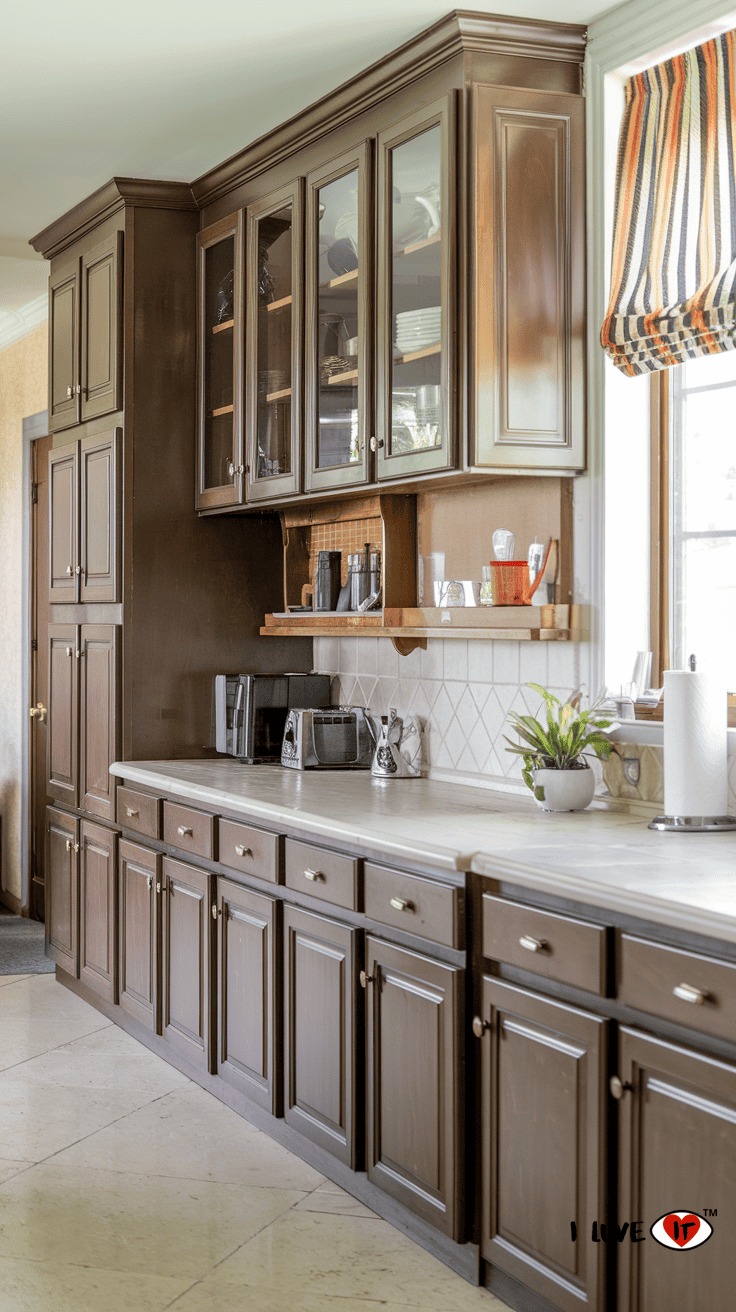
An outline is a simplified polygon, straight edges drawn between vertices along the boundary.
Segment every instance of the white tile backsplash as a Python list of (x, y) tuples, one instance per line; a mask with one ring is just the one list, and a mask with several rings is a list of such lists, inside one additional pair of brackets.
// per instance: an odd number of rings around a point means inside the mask
[(385, 714), (394, 705), (400, 716), (417, 715), (425, 721), (425, 761), (431, 772), (485, 783), (520, 784), (520, 760), (505, 751), (504, 733), (510, 733), (505, 717), (512, 705), (523, 713), (537, 713), (539, 695), (521, 686), (528, 681), (554, 685), (555, 693), (564, 698), (577, 686), (579, 662), (576, 644), (454, 639), (427, 639), (427, 649), (400, 658), (387, 638), (314, 639), (314, 669), (339, 676), (339, 699), (366, 705), (377, 714)]

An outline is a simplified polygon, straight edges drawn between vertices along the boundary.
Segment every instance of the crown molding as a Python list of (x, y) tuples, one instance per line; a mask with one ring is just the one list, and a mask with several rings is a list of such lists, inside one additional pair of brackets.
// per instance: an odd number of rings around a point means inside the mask
[(198, 209), (190, 184), (175, 181), (126, 178), (115, 177), (71, 209), (31, 239), (30, 244), (47, 259), (52, 258), (72, 242), (80, 238), (125, 207), (188, 210)]
[(194, 181), (191, 189), (200, 209), (287, 158), (298, 146), (304, 148), (449, 60), (468, 51), (580, 63), (585, 53), (586, 29), (582, 26), (512, 18), (457, 9), (313, 104)]
[(46, 292), (42, 294), (16, 311), (5, 311), (0, 314), (0, 351), (26, 336), (47, 321), (48, 315), (48, 298)]

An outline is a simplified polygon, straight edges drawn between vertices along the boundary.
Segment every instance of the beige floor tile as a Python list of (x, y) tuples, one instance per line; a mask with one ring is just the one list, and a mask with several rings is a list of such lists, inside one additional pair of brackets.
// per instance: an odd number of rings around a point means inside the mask
[(117, 1092), (132, 1091), (158, 1097), (189, 1084), (189, 1079), (116, 1026), (112, 1025), (28, 1060), (6, 1072), (7, 1079), (21, 1078), (28, 1083), (87, 1089), (106, 1089)]
[(0, 975), (0, 987), (17, 982), (24, 979), (25, 975)]
[(64, 1167), (42, 1163), (0, 1185), (0, 1257), (4, 1256), (194, 1280), (201, 1277), (300, 1200), (303, 1195), (296, 1191), (256, 1189), (230, 1184), (143, 1177), (133, 1174)]
[(323, 1181), (321, 1175), (196, 1085), (191, 1084), (139, 1109), (122, 1121), (79, 1143), (55, 1159), (58, 1164), (136, 1172), (140, 1174), (226, 1182), (259, 1187), (310, 1191)]
[(0, 1258), (0, 1312), (163, 1312), (192, 1282), (179, 1278), (142, 1275), (53, 1263)]
[[(352, 1297), (334, 1297), (316, 1296), (305, 1290), (295, 1290), (289, 1294), (287, 1303), (281, 1291), (240, 1287), (224, 1288), (205, 1282), (194, 1286), (177, 1301), (170, 1312), (410, 1312), (407, 1306), (392, 1302), (359, 1299)], [(488, 1312), (503, 1312), (499, 1305), (490, 1297), (488, 1303)], [(0, 1312), (4, 1311), (0, 1302)]]
[(137, 1109), (148, 1098), (147, 1094), (134, 1090), (117, 1092), (109, 1090), (82, 1089), (36, 1083), (23, 1078), (24, 1064), (0, 1073), (0, 1150), (4, 1157), (39, 1162)]
[(24, 977), (2, 993), (2, 1041), (0, 1045), (0, 1071), (78, 1038), (110, 1026), (111, 1022), (89, 1005), (57, 983), (53, 975), (30, 975)]
[[(28, 1160), (0, 1158), (0, 1183), (25, 1170), (34, 1165), (36, 1163)], [(4, 1142), (3, 1132), (0, 1128), (0, 1142)]]
[(292, 1211), (258, 1234), (224, 1262), (203, 1283), (217, 1288), (238, 1285), (277, 1291), (289, 1308), (293, 1296), (304, 1289), (316, 1297), (336, 1297), (382, 1301), (435, 1312), (468, 1312), (472, 1309), (489, 1309), (489, 1294), (472, 1286), (382, 1220)]
[(296, 1205), (296, 1210), (338, 1215), (375, 1218), (376, 1214), (346, 1191), (329, 1181), (310, 1193)]

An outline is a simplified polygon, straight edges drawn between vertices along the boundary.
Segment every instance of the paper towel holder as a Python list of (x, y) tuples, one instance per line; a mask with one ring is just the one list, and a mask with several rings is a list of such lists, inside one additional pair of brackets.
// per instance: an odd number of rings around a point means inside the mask
[(705, 816), (697, 817), (675, 816), (657, 816), (648, 825), (649, 829), (665, 832), (714, 833), (736, 830), (736, 816), (727, 815), (725, 816)]

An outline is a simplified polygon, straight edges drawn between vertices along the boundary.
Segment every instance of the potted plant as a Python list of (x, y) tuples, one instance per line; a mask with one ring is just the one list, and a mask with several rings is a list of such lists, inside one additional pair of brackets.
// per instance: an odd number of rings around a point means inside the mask
[(605, 734), (612, 726), (613, 722), (600, 716), (598, 701), (585, 711), (579, 709), (579, 695), (563, 703), (559, 699), (536, 683), (526, 684), (542, 696), (547, 709), (546, 722), (510, 711), (507, 718), (521, 741), (518, 745), (504, 735), (509, 745), (506, 750), (523, 758), (522, 776), (540, 806), (547, 811), (568, 811), (585, 809), (593, 799), (596, 778), (584, 755), (592, 754), (602, 760), (610, 758), (612, 746)]

